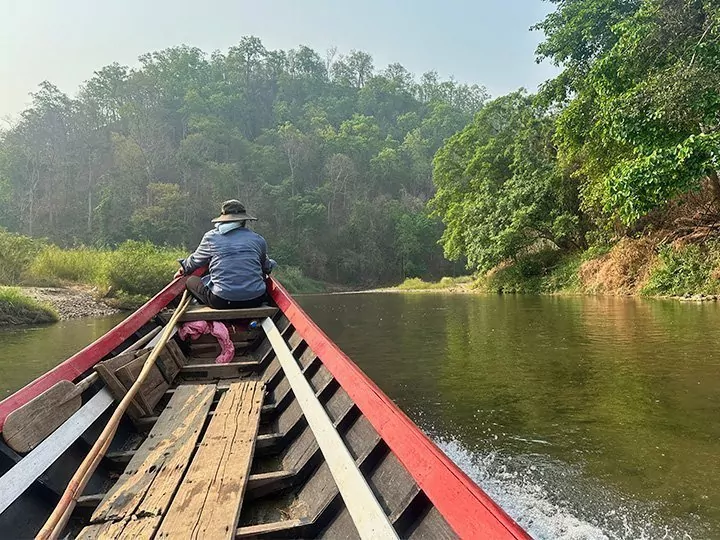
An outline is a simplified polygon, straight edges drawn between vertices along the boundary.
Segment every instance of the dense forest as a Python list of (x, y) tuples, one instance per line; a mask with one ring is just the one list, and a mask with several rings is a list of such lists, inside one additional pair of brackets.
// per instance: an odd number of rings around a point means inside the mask
[(567, 253), (616, 242), (624, 237), (655, 234), (663, 242), (692, 242), (716, 236), (720, 218), (720, 91), (717, 82), (720, 71), (720, 4), (712, 0), (552, 0), (557, 9), (535, 27), (546, 35), (537, 52), (538, 60), (550, 60), (562, 69), (558, 77), (545, 83), (536, 96), (520, 91), (488, 102), (468, 126), (449, 140), (438, 152), (433, 166), (437, 191), (430, 206), (446, 225), (442, 241), (448, 257), (467, 256), (471, 267), (485, 272), (503, 262), (544, 248)]
[[(301, 267), (306, 274), (324, 281), (364, 285), (399, 281), (405, 277), (455, 275), (464, 265), (481, 274), (538, 253), (550, 253), (528, 272), (552, 270), (560, 255), (607, 247), (637, 236), (656, 238), (642, 264), (645, 279), (658, 254), (668, 259), (662, 243), (703, 241), (720, 231), (720, 93), (716, 82), (720, 71), (720, 5), (711, 0), (551, 0), (556, 9), (533, 28), (546, 36), (537, 51), (537, 60), (556, 63), (561, 72), (532, 95), (523, 89), (491, 100), (483, 88), (440, 80), (434, 71), (417, 78), (397, 63), (378, 71), (366, 52), (320, 54), (304, 46), (288, 51), (270, 51), (255, 37), (246, 37), (228, 51), (208, 54), (184, 45), (142, 56), (136, 69), (113, 64), (96, 72), (72, 99), (46, 81), (33, 96), (33, 104), (0, 138), (0, 226), (64, 245), (115, 246), (127, 239), (148, 240), (159, 245), (193, 247), (224, 198), (240, 198), (260, 219), (257, 225), (281, 264)], [(720, 246), (711, 260), (695, 251), (705, 279), (720, 267)]]
[(114, 64), (96, 71), (73, 99), (44, 81), (17, 123), (2, 133), (0, 141), (0, 228), (44, 238), (60, 245), (114, 246), (127, 239), (147, 240), (159, 245), (194, 247), (224, 199), (238, 198), (260, 219), (255, 228), (267, 237), (273, 256), (283, 265), (299, 266), (313, 278), (340, 283), (367, 284), (398, 281), (408, 275), (448, 273), (451, 269), (437, 243), (442, 230), (439, 220), (427, 217), (426, 204), (434, 192), (431, 159), (444, 140), (465, 126), (488, 98), (483, 88), (439, 80), (436, 72), (425, 73), (418, 81), (398, 63), (377, 71), (369, 54), (355, 50), (343, 56), (331, 50), (323, 56), (304, 46), (288, 51), (269, 51), (256, 37), (245, 37), (227, 52), (208, 55), (195, 48), (181, 46), (142, 56), (136, 70)]

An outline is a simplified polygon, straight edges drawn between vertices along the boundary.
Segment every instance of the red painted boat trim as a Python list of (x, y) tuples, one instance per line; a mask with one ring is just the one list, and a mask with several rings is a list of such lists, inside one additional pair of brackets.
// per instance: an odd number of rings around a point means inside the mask
[(68, 359), (0, 402), (0, 432), (7, 417), (10, 413), (62, 380), (72, 381), (90, 368), (130, 337), (139, 329), (156, 315), (174, 298), (184, 289), (185, 278), (180, 278), (173, 281), (154, 297), (110, 331)]
[(275, 302), (309, 346), (349, 395), (452, 528), (462, 538), (505, 539), (530, 539), (529, 535), (439, 449), (323, 332), (309, 317), (279, 283), (272, 278), (270, 285), (270, 293)]

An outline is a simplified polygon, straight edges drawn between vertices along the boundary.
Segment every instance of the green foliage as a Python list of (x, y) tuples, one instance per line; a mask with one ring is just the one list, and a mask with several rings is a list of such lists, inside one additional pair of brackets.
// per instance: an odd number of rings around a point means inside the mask
[(433, 290), (447, 290), (462, 286), (470, 286), (474, 279), (470, 276), (461, 276), (459, 277), (444, 277), (437, 282), (428, 282), (418, 278), (408, 278), (400, 284), (396, 286), (396, 289), (410, 291)]
[(488, 292), (509, 293), (523, 293), (538, 294), (542, 293), (575, 292), (579, 290), (580, 286), (578, 275), (578, 270), (583, 260), (582, 253), (565, 254), (555, 249), (546, 249), (533, 253), (527, 253), (520, 256), (515, 260), (502, 265), (480, 277), (477, 281), (477, 287)]
[[(565, 70), (550, 86), (563, 86), (574, 94), (558, 119), (558, 136), (563, 162), (576, 165), (576, 177), (582, 180), (584, 205), (606, 219), (618, 216), (627, 224), (632, 224), (652, 210), (663, 207), (674, 197), (702, 187), (706, 180), (716, 200), (720, 195), (720, 183), (717, 176), (720, 141), (720, 95), (714, 82), (720, 72), (720, 11), (714, 2), (695, 0), (681, 2), (624, 0), (608, 2), (596, 0), (563, 0), (541, 26), (548, 34), (547, 41), (538, 49), (539, 54), (565, 64)], [(563, 105), (567, 93), (553, 96)]]
[(39, 285), (59, 285), (65, 282), (72, 282), (97, 285), (102, 287), (107, 285), (107, 276), (111, 259), (110, 252), (89, 248), (80, 248), (64, 250), (52, 245), (42, 250), (28, 266), (24, 281)]
[(127, 241), (122, 244), (112, 253), (108, 273), (108, 282), (111, 287), (123, 291), (129, 295), (143, 295), (150, 296), (155, 294), (168, 284), (178, 267), (177, 260), (186, 256), (183, 251), (157, 247), (148, 242)]
[(473, 122), (449, 140), (437, 153), (434, 162), (434, 180), (438, 190), (431, 203), (434, 214), (442, 218), (446, 228), (441, 240), (447, 256), (455, 258), (465, 255), (471, 268), (485, 271), (537, 244), (550, 243), (565, 251), (585, 247), (585, 220), (579, 209), (577, 187), (558, 166), (552, 142), (554, 127), (552, 118), (534, 107), (530, 98), (523, 91), (490, 101), (476, 116)]
[[(114, 246), (130, 239), (192, 249), (225, 199), (238, 198), (261, 220), (256, 225), (281, 263), (298, 266), (315, 279), (364, 284), (391, 282), (407, 273), (439, 276), (450, 267), (436, 244), (441, 232), (434, 221), (428, 226), (425, 205), (432, 193), (431, 160), (438, 147), (471, 119), (488, 97), (483, 88), (441, 80), (432, 72), (417, 80), (398, 63), (377, 71), (370, 55), (359, 50), (327, 60), (306, 46), (287, 51), (269, 51), (257, 37), (245, 37), (227, 51), (207, 55), (195, 47), (181, 46), (143, 55), (136, 70), (115, 63), (96, 71), (73, 99), (49, 83), (43, 83), (17, 125), (0, 135), (0, 225), (35, 236), (46, 236), (59, 246)], [(394, 231), (404, 232), (399, 251)], [(409, 243), (422, 238), (416, 248)], [(366, 250), (369, 257), (356, 256)]]
[(652, 295), (720, 294), (720, 280), (717, 271), (720, 267), (720, 246), (716, 243), (711, 243), (705, 246), (689, 245), (682, 247), (664, 246), (659, 252), (659, 264), (652, 270), (650, 278), (642, 291), (643, 294)]
[(283, 266), (275, 269), (273, 273), (275, 278), (291, 293), (316, 293), (325, 292), (327, 289), (326, 285), (316, 280), (311, 279), (304, 275), (300, 268), (291, 266)]
[(59, 318), (56, 312), (52, 308), (29, 297), (21, 293), (19, 289), (11, 287), (0, 287), (0, 326), (6, 325), (29, 324), (56, 322)]
[(23, 274), (27, 269), (37, 254), (45, 247), (42, 241), (30, 238), (26, 236), (10, 233), (0, 228), (0, 284), (9, 285), (18, 284), (21, 280)]

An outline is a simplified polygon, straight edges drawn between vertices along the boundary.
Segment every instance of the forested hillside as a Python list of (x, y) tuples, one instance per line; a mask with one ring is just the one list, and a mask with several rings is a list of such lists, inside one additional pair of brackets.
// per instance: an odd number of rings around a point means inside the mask
[(439, 221), (428, 217), (425, 204), (434, 192), (431, 161), (444, 140), (465, 126), (488, 98), (483, 88), (442, 81), (432, 71), (417, 79), (398, 63), (377, 70), (370, 55), (354, 50), (344, 56), (333, 51), (321, 55), (305, 46), (289, 51), (270, 51), (255, 37), (246, 37), (228, 51), (206, 54), (195, 48), (182, 46), (144, 55), (135, 70), (114, 63), (95, 72), (74, 97), (63, 94), (50, 82), (43, 83), (18, 121), (0, 135), (0, 227), (52, 241), (61, 245), (114, 246), (127, 239), (147, 240), (160, 245), (193, 247), (218, 211), (220, 200), (238, 197), (260, 220), (255, 228), (267, 236), (273, 256), (284, 265), (300, 266), (311, 277), (340, 283), (361, 284), (396, 282), (406, 276), (448, 273), (450, 267), (437, 243), (442, 231)]
[[(652, 293), (720, 292), (720, 260), (717, 239), (720, 229), (720, 88), (720, 3), (708, 0), (552, 0), (557, 9), (535, 27), (546, 35), (537, 51), (538, 58), (550, 60), (563, 69), (557, 78), (548, 81), (534, 97), (522, 91), (488, 102), (472, 122), (440, 149), (434, 163), (434, 178), (438, 189), (430, 208), (447, 224), (442, 241), (448, 257), (467, 256), (472, 269), (484, 271), (523, 257), (527, 264), (516, 266), (515, 280), (554, 272), (563, 254), (577, 253), (594, 245), (586, 260), (601, 255), (620, 240), (619, 250), (604, 257), (609, 265), (595, 267), (627, 281), (615, 289), (632, 292), (639, 286)], [(632, 243), (641, 237), (650, 238), (652, 243)], [(662, 283), (652, 281), (663, 273)]]

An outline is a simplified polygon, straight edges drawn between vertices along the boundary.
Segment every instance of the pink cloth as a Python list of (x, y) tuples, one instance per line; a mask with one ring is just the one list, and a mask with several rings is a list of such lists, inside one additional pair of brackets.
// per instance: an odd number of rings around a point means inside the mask
[(205, 334), (211, 334), (217, 338), (221, 347), (221, 353), (216, 359), (216, 364), (224, 364), (230, 362), (233, 358), (235, 354), (234, 344), (230, 338), (228, 330), (224, 323), (214, 321), (194, 321), (185, 323), (179, 328), (179, 337), (184, 340), (189, 338), (194, 340)]

